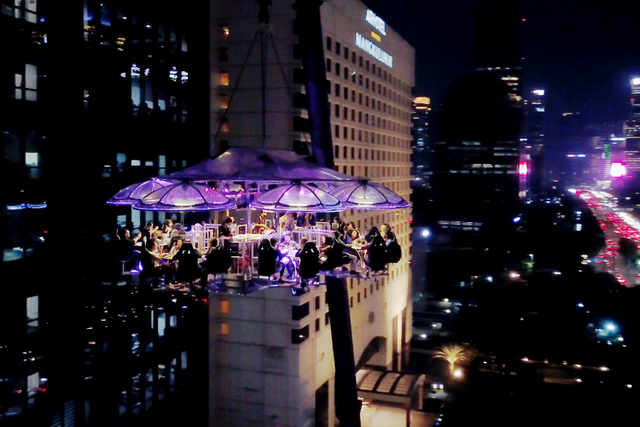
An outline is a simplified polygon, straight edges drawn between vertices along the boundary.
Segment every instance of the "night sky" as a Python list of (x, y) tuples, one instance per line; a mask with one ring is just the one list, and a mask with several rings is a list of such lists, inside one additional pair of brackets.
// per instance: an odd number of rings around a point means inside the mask
[[(628, 79), (633, 74), (640, 74), (640, 2), (629, 0), (598, 1), (584, 0), (523, 0), (522, 45), (524, 89), (539, 87), (547, 91), (547, 117), (550, 122), (563, 111), (580, 111), (587, 124), (624, 120), (628, 112)], [(470, 72), (474, 58), (477, 9), (482, 0), (363, 0), (369, 6), (416, 49), (416, 94), (430, 96), (433, 103), (441, 102), (448, 90)]]

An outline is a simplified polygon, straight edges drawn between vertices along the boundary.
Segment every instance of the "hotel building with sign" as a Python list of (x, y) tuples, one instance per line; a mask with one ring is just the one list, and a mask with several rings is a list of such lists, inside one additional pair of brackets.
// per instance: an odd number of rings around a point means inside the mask
[[(248, 295), (212, 294), (210, 302), (210, 425), (263, 425), (302, 426), (335, 424), (334, 366), (329, 314), (324, 285), (295, 297), (286, 289), (273, 289)], [(409, 201), (411, 196), (412, 110), (415, 58), (414, 49), (377, 15), (358, 0), (336, 0), (323, 3), (320, 8), (335, 169), (346, 174), (363, 177), (386, 186)], [(311, 142), (298, 30), (303, 23), (297, 21), (292, 2), (273, 2), (269, 9), (274, 43), (267, 43), (266, 63), (265, 108), (263, 123), (260, 42), (252, 44), (258, 28), (258, 7), (254, 1), (212, 0), (211, 5), (211, 112), (212, 116), (211, 151), (217, 153), (224, 146), (260, 147), (293, 150), (302, 155), (309, 154)], [(401, 262), (389, 265), (389, 275), (375, 279), (347, 278), (355, 360), (358, 368), (366, 364), (399, 371), (405, 363), (411, 336), (410, 261), (411, 208), (393, 211), (349, 210), (339, 214), (344, 222), (352, 221), (365, 234), (371, 226), (391, 225), (403, 250)]]

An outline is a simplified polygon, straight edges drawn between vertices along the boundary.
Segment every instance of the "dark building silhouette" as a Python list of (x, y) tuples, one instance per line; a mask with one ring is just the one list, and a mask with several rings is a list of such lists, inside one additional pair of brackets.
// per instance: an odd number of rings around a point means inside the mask
[(518, 166), (521, 160), (522, 108), (521, 85), (521, 63), (519, 35), (521, 20), (517, 2), (490, 1), (480, 3), (477, 13), (476, 57), (470, 74), (450, 90), (431, 117), (431, 192), (424, 202), (423, 209), (418, 215), (421, 237), (414, 240), (415, 258), (426, 253), (427, 261), (426, 281), (415, 280), (414, 285), (417, 310), (424, 309), (427, 288), (433, 284), (460, 283), (474, 274), (485, 274), (477, 263), (476, 248), (481, 247), (484, 236), (495, 234), (494, 230), (511, 223), (520, 206)]
[(497, 215), (506, 215), (517, 211), (519, 192), (518, 166), (521, 159), (522, 110), (521, 81), (520, 26), (522, 22), (518, 2), (494, 1), (482, 2), (477, 13), (476, 54), (474, 68), (470, 75), (452, 89), (444, 99), (434, 121), (433, 154), (433, 203), (426, 214), (430, 223), (436, 226), (476, 233), (487, 220)]
[[(518, 204), (518, 172), (521, 112), (520, 103), (512, 97), (509, 88), (496, 76), (483, 73), (475, 73), (458, 84), (445, 98), (439, 113), (437, 132), (434, 145), (434, 218), (441, 227), (460, 229), (466, 231), (478, 231), (482, 224), (497, 215), (503, 216), (516, 211)], [(482, 100), (478, 104), (469, 100)]]
[(528, 187), (535, 194), (542, 192), (545, 173), (545, 165), (543, 149), (545, 144), (544, 126), (545, 108), (545, 89), (533, 89), (524, 101), (524, 127), (525, 131), (521, 139), (523, 143), (523, 152), (521, 156), (522, 160), (527, 163), (528, 175)]
[(413, 152), (412, 157), (413, 164), (412, 171), (412, 181), (411, 185), (414, 191), (426, 191), (431, 188), (430, 179), (432, 172), (430, 165), (430, 157), (432, 149), (430, 137), (429, 116), (431, 111), (430, 98), (423, 96), (413, 98), (412, 106), (413, 110), (412, 119), (413, 123), (412, 130), (413, 139), (412, 144), (412, 148)]
[(165, 219), (156, 214), (137, 214), (128, 207), (107, 209), (105, 201), (123, 186), (177, 169), (206, 157), (209, 150), (208, 96), (208, 10), (206, 2), (186, 10), (168, 2), (71, 0), (63, 3), (45, 0), (3, 3), (0, 12), (0, 53), (3, 65), (0, 71), (0, 144), (4, 189), (0, 194), (4, 222), (0, 234), (3, 255), (0, 266), (4, 287), (0, 305), (0, 321), (9, 326), (0, 331), (1, 386), (0, 391), (0, 420), (10, 425), (119, 425), (133, 417), (147, 417), (151, 409), (186, 386), (186, 359), (192, 364), (188, 345), (175, 331), (188, 328), (181, 309), (161, 300), (147, 306), (131, 300), (129, 305), (119, 305), (131, 292), (117, 296), (117, 287), (103, 286), (114, 266), (108, 254), (109, 241), (119, 226), (137, 230), (143, 221)]

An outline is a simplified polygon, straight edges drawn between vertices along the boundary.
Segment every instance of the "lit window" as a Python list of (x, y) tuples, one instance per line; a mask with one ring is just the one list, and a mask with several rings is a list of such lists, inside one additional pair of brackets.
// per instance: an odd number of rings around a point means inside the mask
[(26, 152), (25, 155), (25, 165), (28, 167), (38, 167), (39, 165), (39, 153), (35, 152)]
[(220, 335), (223, 336), (229, 336), (230, 332), (230, 327), (228, 322), (220, 322)]
[(226, 95), (221, 95), (220, 98), (220, 109), (228, 109), (229, 103), (229, 97)]
[(224, 72), (220, 73), (219, 85), (222, 86), (229, 86), (230, 82), (230, 77), (228, 72)]
[(221, 27), (222, 33), (222, 37), (226, 39), (227, 38), (229, 37), (230, 33), (229, 27), (227, 26), (223, 26)]
[(230, 306), (229, 301), (228, 299), (221, 299), (220, 302), (220, 313), (223, 314), (229, 314), (230, 310)]

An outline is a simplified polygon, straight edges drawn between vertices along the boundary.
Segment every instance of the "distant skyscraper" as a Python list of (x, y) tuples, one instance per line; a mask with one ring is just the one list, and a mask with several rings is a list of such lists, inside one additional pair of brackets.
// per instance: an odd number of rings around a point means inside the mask
[(640, 177), (640, 77), (633, 77), (630, 81), (630, 115), (624, 126), (624, 131), (626, 138), (626, 142), (624, 150), (624, 159), (627, 168), (627, 172), (632, 178), (632, 183), (634, 187), (638, 187), (638, 181)]
[(444, 100), (438, 115), (433, 143), (433, 208), (428, 221), (437, 223), (440, 227), (477, 232), (484, 223), (497, 215), (508, 214), (517, 210), (519, 186), (520, 139), (522, 122), (520, 31), (522, 20), (517, 1), (492, 0), (482, 3), (478, 12), (477, 37), (475, 64), (473, 73), (454, 88)]
[(543, 127), (545, 112), (545, 89), (534, 89), (529, 93), (527, 98), (524, 102), (525, 108), (525, 129), (524, 138), (521, 139), (522, 143), (522, 157), (521, 162), (526, 162), (528, 169), (528, 188), (537, 191), (541, 190), (544, 173), (543, 147), (544, 145), (544, 132)]
[(430, 168), (430, 155), (431, 149), (429, 130), (429, 114), (431, 110), (430, 102), (430, 98), (422, 96), (414, 98), (412, 105), (414, 110), (412, 118), (413, 122), (413, 155), (412, 186), (416, 189), (424, 189), (428, 190), (431, 186), (430, 179), (432, 172)]
[[(444, 228), (456, 228), (469, 231), (478, 231), (482, 224), (496, 216), (516, 212), (518, 204), (518, 173), (520, 154), (521, 104), (512, 97), (509, 89), (497, 76), (483, 73), (477, 73), (464, 80), (450, 92), (443, 102), (438, 118), (436, 136), (434, 140), (434, 174), (433, 178), (435, 215), (439, 225)], [(482, 100), (480, 105), (469, 100)]]
[(629, 137), (640, 137), (640, 77), (635, 77), (630, 80), (630, 90), (631, 94), (630, 99), (630, 116), (625, 127), (625, 134)]

